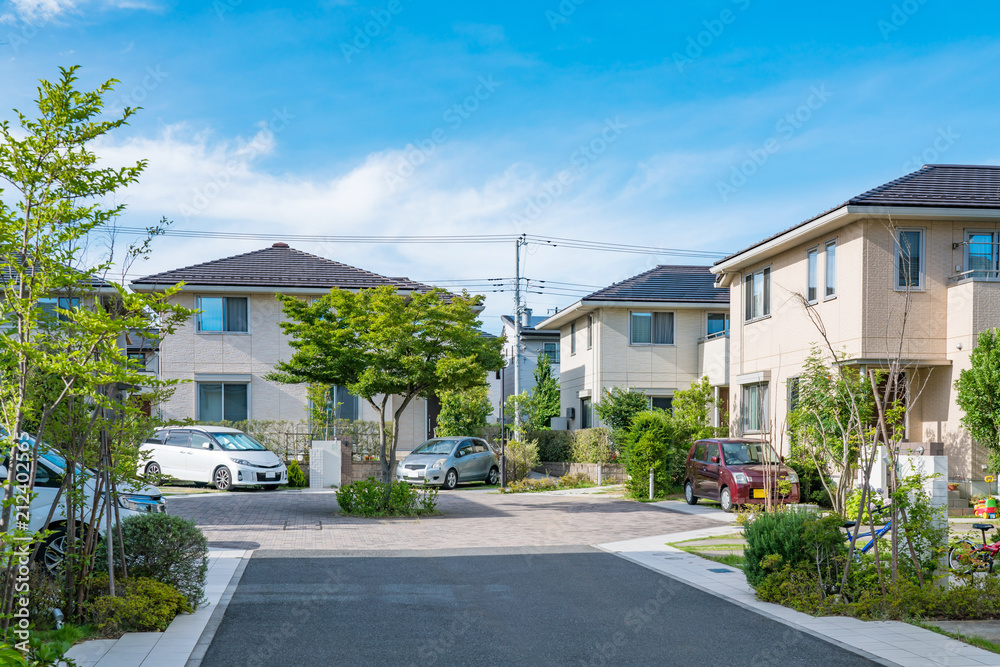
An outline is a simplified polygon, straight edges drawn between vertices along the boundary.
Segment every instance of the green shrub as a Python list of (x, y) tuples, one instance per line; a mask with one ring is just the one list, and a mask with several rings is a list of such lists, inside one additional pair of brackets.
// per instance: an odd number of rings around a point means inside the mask
[(77, 667), (78, 663), (71, 659), (63, 656), (72, 646), (71, 642), (61, 641), (44, 640), (33, 634), (29, 638), (29, 649), (26, 658), (19, 650), (4, 642), (0, 641), (0, 666), (7, 667)]
[(86, 605), (86, 614), (89, 620), (103, 636), (117, 636), (125, 632), (164, 631), (178, 613), (195, 611), (184, 595), (172, 586), (149, 578), (131, 576), (125, 582), (116, 582), (116, 596), (109, 595), (108, 575), (96, 575), (92, 582), (92, 590), (100, 593)]
[(787, 566), (793, 567), (807, 560), (809, 556), (808, 547), (804, 538), (805, 527), (812, 516), (810, 512), (787, 510), (760, 513), (745, 529), (744, 534), (747, 543), (744, 552), (744, 570), (748, 584), (756, 589), (770, 573)]
[(528, 433), (527, 438), (537, 440), (538, 444), (539, 460), (547, 462), (567, 462), (571, 460), (573, 436), (571, 431), (547, 430), (535, 430)]
[(293, 488), (302, 488), (307, 486), (307, 480), (297, 460), (292, 460), (287, 467), (287, 474), (289, 486)]
[(338, 504), (342, 513), (348, 515), (369, 517), (374, 516), (408, 516), (434, 513), (437, 508), (437, 487), (414, 487), (405, 482), (392, 482), (389, 492), (388, 506), (385, 502), (386, 484), (376, 479), (370, 477), (366, 479), (342, 486), (336, 493)]
[(571, 444), (570, 461), (578, 463), (611, 463), (617, 461), (619, 454), (618, 450), (612, 443), (609, 430), (605, 428), (591, 428), (587, 429), (579, 429), (571, 432), (572, 440)]
[[(850, 492), (846, 500), (844, 512), (845, 519), (852, 521), (856, 521), (858, 517), (858, 512), (861, 505), (862, 491), (860, 487)], [(877, 491), (873, 489), (869, 491), (868, 501), (868, 505), (863, 512), (861, 521), (863, 525), (868, 525), (870, 518), (868, 509), (877, 507), (886, 504), (881, 494)], [(879, 525), (880, 520), (885, 520), (884, 516), (875, 515), (875, 525)]]
[(540, 462), (537, 440), (520, 439), (508, 442), (506, 448), (506, 460), (510, 467), (509, 473), (513, 481), (524, 479)]
[(573, 473), (558, 478), (548, 477), (534, 479), (526, 478), (510, 483), (505, 489), (501, 489), (501, 493), (516, 493), (578, 488), (593, 486), (593, 484), (585, 474), (579, 473)]
[(669, 414), (663, 411), (649, 411), (637, 414), (633, 419), (622, 454), (626, 473), (630, 476), (626, 483), (627, 494), (631, 497), (640, 499), (649, 498), (649, 470), (653, 468), (654, 484), (654, 496), (665, 495), (673, 485), (668, 464), (668, 456), (673, 450), (673, 440), (676, 430)]
[[(169, 514), (145, 514), (127, 517), (122, 523), (122, 534), (129, 578), (149, 578), (171, 586), (181, 593), (191, 607), (197, 607), (203, 599), (208, 566), (207, 562), (208, 544), (204, 535), (192, 520)], [(107, 571), (107, 553), (103, 540), (98, 547), (96, 571)], [(117, 572), (121, 570), (120, 550), (116, 543), (113, 549)]]

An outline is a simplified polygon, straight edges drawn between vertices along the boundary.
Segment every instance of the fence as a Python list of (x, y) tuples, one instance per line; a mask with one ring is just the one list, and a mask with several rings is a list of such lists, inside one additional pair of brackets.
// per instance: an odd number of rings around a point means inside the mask
[(627, 477), (624, 468), (621, 464), (568, 463), (564, 462), (542, 462), (534, 470), (538, 472), (542, 472), (551, 476), (561, 477), (568, 474), (584, 474), (595, 484), (598, 480), (598, 466), (601, 465), (601, 478), (604, 483), (611, 483), (618, 484), (625, 483)]

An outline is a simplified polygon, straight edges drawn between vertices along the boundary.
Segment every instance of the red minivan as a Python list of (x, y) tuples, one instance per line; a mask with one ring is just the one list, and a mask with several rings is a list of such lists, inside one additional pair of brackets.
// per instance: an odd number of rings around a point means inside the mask
[[(686, 502), (694, 506), (700, 497), (719, 501), (724, 511), (731, 512), (734, 505), (765, 503), (765, 476), (769, 474), (772, 488), (772, 499), (781, 503), (798, 503), (800, 496), (799, 481), (796, 472), (783, 464), (783, 458), (776, 455), (769, 444), (756, 441), (737, 439), (707, 439), (694, 442), (687, 458), (684, 488)], [(785, 495), (780, 492), (779, 483), (786, 480), (792, 486)]]

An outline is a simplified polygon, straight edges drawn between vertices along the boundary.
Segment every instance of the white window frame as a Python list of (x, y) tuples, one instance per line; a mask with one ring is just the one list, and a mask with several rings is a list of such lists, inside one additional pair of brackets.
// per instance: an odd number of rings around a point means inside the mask
[[(251, 332), (251, 300), (249, 295), (244, 296), (211, 294), (201, 294), (195, 296), (195, 306), (198, 311), (195, 316), (196, 320), (196, 332), (200, 334), (215, 335), (225, 334), (228, 335), (249, 335)], [(225, 312), (226, 308), (225, 301), (231, 298), (237, 298), (246, 300), (247, 310), (247, 331), (230, 331), (225, 329)], [(202, 317), (201, 298), (218, 299), (223, 299), (223, 330), (202, 330)]]
[[(744, 323), (750, 323), (766, 319), (770, 317), (771, 273), (771, 266), (769, 265), (760, 268), (755, 271), (744, 274), (744, 307), (743, 309)], [(748, 308), (752, 311), (753, 291), (752, 287), (754, 277), (759, 275), (763, 276), (766, 272), (766, 280), (763, 285), (762, 312), (759, 314), (754, 314), (750, 317), (746, 316)]]
[(223, 419), (220, 421), (232, 421), (227, 419), (224, 413), (225, 405), (225, 385), (242, 385), (246, 386), (247, 414), (246, 421), (252, 420), (252, 382), (236, 381), (229, 382), (222, 380), (204, 380), (202, 381), (196, 381), (196, 390), (195, 395), (197, 420), (202, 421), (203, 419), (200, 413), (201, 407), (201, 386), (216, 384), (223, 385), (222, 400)]
[[(898, 227), (894, 229), (893, 243), (894, 263), (893, 283), (895, 291), (901, 292), (910, 291), (925, 291), (926, 287), (926, 271), (927, 267), (926, 246), (926, 228), (920, 227)], [(909, 286), (899, 284), (899, 273), (902, 248), (899, 238), (901, 232), (918, 232), (920, 235), (920, 266), (918, 284)]]
[(593, 328), (594, 318), (592, 314), (588, 314), (587, 317), (587, 348), (588, 350), (592, 349), (593, 345)]
[[(1000, 279), (1000, 273), (997, 272), (1000, 267), (1000, 244), (1000, 230), (978, 229), (966, 229), (964, 232), (964, 249), (963, 266), (965, 277), (978, 280), (995, 280)], [(991, 235), (991, 259), (992, 269), (987, 270), (992, 274), (985, 277), (976, 278), (972, 275), (970, 265), (970, 250), (971, 248), (970, 237), (974, 235)]]
[(807, 269), (806, 292), (806, 299), (809, 304), (816, 304), (819, 300), (819, 246), (811, 247), (807, 252)]
[[(671, 347), (676, 346), (677, 335), (677, 315), (675, 311), (664, 311), (644, 310), (630, 311), (628, 313), (628, 323), (629, 345), (645, 347), (651, 346), (662, 347)], [(672, 316), (671, 323), (671, 343), (659, 343), (653, 342), (653, 337), (655, 314), (669, 314)], [(650, 342), (646, 343), (633, 341), (633, 337), (632, 324), (634, 315), (648, 315), (650, 318)]]
[[(705, 317), (705, 336), (706, 340), (729, 336), (731, 320), (729, 312), (718, 311), (713, 312), (706, 312)], [(709, 316), (722, 315), (724, 318), (724, 329), (722, 332), (710, 333), (708, 329)]]
[[(763, 381), (741, 385), (740, 406), (740, 425), (743, 433), (769, 433), (769, 382)], [(759, 416), (761, 422), (758, 428), (750, 428), (748, 422), (747, 393), (751, 388), (763, 389), (763, 399), (761, 402), (761, 412)]]
[(576, 342), (577, 326), (576, 322), (572, 322), (570, 326), (570, 352), (571, 356), (576, 354)]
[[(824, 245), (824, 300), (829, 300), (837, 297), (837, 279), (838, 273), (837, 269), (838, 245), (838, 239), (828, 240)], [(833, 260), (831, 263), (831, 247), (833, 251)], [(831, 280), (831, 266), (833, 274)]]

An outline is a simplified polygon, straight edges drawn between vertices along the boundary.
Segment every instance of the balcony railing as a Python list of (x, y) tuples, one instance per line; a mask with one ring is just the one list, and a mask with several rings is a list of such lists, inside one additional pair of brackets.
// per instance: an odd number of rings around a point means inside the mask
[(969, 280), (982, 281), (996, 281), (1000, 282), (1000, 270), (984, 269), (974, 269), (961, 272), (950, 277), (949, 280), (952, 284)]

